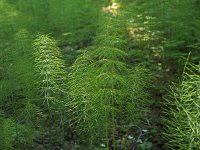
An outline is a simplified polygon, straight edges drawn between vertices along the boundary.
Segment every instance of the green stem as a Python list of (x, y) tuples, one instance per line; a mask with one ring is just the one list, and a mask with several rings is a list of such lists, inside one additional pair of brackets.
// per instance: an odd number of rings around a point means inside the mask
[[(113, 93), (114, 86), (112, 82), (112, 91), (111, 89), (112, 93), (112, 108), (113, 106), (112, 113), (112, 134), (113, 146), (113, 150), (115, 150), (115, 114), (114, 110), (115, 112), (114, 107), (114, 99), (113, 95), (114, 91)], [(113, 76), (113, 66), (112, 69), (112, 81), (114, 79)]]

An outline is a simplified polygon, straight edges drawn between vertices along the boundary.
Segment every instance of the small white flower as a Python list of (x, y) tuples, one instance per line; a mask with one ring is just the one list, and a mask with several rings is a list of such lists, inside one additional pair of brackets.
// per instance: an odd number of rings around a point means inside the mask
[(100, 144), (101, 147), (106, 147), (106, 145), (104, 144)]
[(128, 139), (131, 140), (135, 138), (131, 135), (128, 135)]
[(141, 130), (145, 133), (149, 131), (145, 129)]

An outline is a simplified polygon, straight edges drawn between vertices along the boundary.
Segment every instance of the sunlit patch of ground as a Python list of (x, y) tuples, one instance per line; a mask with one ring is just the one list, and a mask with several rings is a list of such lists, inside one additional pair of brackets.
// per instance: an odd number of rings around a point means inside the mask
[(114, 15), (117, 15), (120, 7), (121, 7), (119, 3), (114, 2), (110, 5), (102, 8), (103, 12), (110, 13)]
[(129, 37), (135, 41), (139, 42), (144, 41), (142, 42), (147, 41), (154, 41), (159, 39), (159, 34), (161, 34), (157, 31), (153, 31), (151, 28), (151, 24), (155, 18), (150, 16), (146, 16), (139, 15), (135, 16), (136, 18), (129, 21), (129, 27), (127, 28), (129, 35)]

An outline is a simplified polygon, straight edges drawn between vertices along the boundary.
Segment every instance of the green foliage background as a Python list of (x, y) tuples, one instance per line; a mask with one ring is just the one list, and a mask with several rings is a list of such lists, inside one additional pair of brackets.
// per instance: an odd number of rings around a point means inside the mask
[[(199, 148), (199, 93), (200, 27), (200, 2), (196, 0), (168, 0), (162, 1), (152, 0), (20, 0), (0, 0), (0, 136), (0, 149), (10, 150), (15, 149), (112, 149), (175, 149), (190, 150)], [(190, 54), (185, 67), (185, 61), (189, 52)]]

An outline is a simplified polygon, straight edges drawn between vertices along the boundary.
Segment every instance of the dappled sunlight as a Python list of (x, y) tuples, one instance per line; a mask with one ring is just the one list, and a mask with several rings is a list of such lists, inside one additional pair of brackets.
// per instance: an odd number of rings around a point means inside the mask
[(154, 41), (159, 40), (160, 36), (160, 31), (156, 31), (152, 29), (151, 30), (151, 25), (154, 25), (152, 24), (155, 19), (155, 17), (149, 16), (144, 16), (140, 14), (136, 16), (135, 17), (135, 18), (130, 20), (128, 24), (128, 26), (127, 30), (129, 34), (129, 38), (136, 42), (143, 42)]
[(200, 12), (198, 0), (28, 0), (0, 0), (0, 150), (83, 150), (166, 150), (170, 149), (193, 150), (198, 150), (200, 146), (199, 124), (200, 120), (200, 103), (199, 90), (200, 72), (199, 68), (200, 54)]
[(116, 15), (120, 12), (118, 12), (120, 8), (121, 7), (119, 3), (115, 2), (114, 2), (110, 5), (102, 8), (103, 12), (110, 13), (114, 15)]
[(1, 2), (0, 0), (0, 18), (3, 17), (16, 17), (18, 14), (17, 9), (16, 11), (13, 7), (12, 9), (12, 5), (11, 7), (6, 1), (2, 0)]

